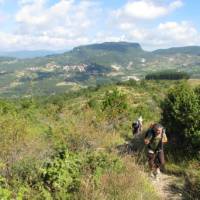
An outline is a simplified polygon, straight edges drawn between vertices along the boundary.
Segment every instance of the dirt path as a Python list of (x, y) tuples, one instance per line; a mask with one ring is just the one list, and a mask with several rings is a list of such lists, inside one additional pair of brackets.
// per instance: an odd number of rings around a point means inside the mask
[(178, 189), (177, 189), (176, 185), (179, 181), (180, 183), (180, 178), (179, 178), (175, 176), (163, 174), (160, 174), (158, 178), (159, 179), (151, 179), (152, 182), (156, 190), (160, 195), (162, 200), (183, 200), (182, 195)]
[[(155, 189), (160, 196), (162, 200), (182, 200), (184, 199), (183, 196), (181, 189), (184, 183), (181, 177), (178, 177), (173, 175), (169, 175), (161, 173), (160, 175), (159, 173), (158, 179), (150, 178), (151, 181), (155, 188)], [(145, 151), (143, 143), (143, 138), (142, 140), (141, 135), (137, 135), (139, 136), (136, 136), (129, 142), (122, 145), (117, 146), (118, 152), (119, 153), (123, 155), (124, 154), (129, 154), (133, 155), (135, 153), (140, 152), (140, 155), (136, 155), (136, 156), (142, 159), (144, 157), (140, 156), (145, 154), (144, 150)], [(141, 162), (141, 160), (139, 159), (138, 158), (137, 162)]]

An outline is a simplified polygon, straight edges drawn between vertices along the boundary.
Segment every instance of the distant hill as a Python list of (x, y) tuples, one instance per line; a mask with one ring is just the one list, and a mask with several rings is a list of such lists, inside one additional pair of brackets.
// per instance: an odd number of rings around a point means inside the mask
[(0, 56), (0, 62), (11, 61), (16, 59), (12, 57), (8, 57)]
[[(85, 45), (76, 47), (69, 51), (58, 54), (51, 54), (54, 52), (21, 52), (24, 56), (29, 54), (29, 58), (18, 58), (0, 57), (0, 95), (9, 96), (17, 96), (35, 94), (53, 94), (97, 85), (122, 81), (132, 79), (136, 80), (144, 78), (148, 74), (165, 70), (173, 70), (179, 72), (185, 72), (194, 77), (200, 77), (200, 47), (196, 46), (180, 47), (175, 47), (167, 49), (161, 49), (150, 52), (143, 49), (139, 43), (121, 42), (105, 42), (105, 43)], [(38, 56), (30, 59), (31, 55)]]
[(55, 51), (41, 50), (37, 50), (35, 51), (20, 51), (4, 52), (0, 52), (0, 56), (7, 57), (13, 57), (22, 59), (29, 58), (43, 57), (49, 55), (63, 53), (64, 51), (65, 50), (61, 51)]
[(113, 51), (122, 52), (122, 53), (131, 49), (134, 49), (139, 51), (141, 50), (142, 52), (142, 49), (139, 43), (135, 43), (121, 42), (106, 42), (104, 43), (98, 44), (94, 44), (82, 46), (74, 48), (75, 52), (76, 50), (89, 49), (96, 50)]
[(123, 66), (128, 65), (131, 61), (138, 62), (138, 58), (139, 60), (144, 57), (148, 57), (152, 56), (151, 52), (144, 51), (138, 43), (118, 42), (107, 42), (100, 44), (96, 44), (81, 46), (77, 47), (70, 51), (63, 54), (61, 54), (57, 56), (49, 56), (47, 57), (59, 64), (64, 64), (68, 63), (72, 64), (87, 63), (97, 63), (97, 64), (109, 66), (116, 63)]
[(184, 47), (174, 47), (166, 49), (160, 49), (153, 51), (153, 53), (161, 55), (166, 55), (181, 54), (199, 55), (200, 55), (200, 46), (188, 46)]

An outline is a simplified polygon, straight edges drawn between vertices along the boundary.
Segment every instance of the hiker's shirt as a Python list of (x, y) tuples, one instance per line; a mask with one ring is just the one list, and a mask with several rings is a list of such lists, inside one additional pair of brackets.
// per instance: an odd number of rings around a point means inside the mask
[(153, 130), (149, 130), (147, 136), (146, 140), (147, 139), (151, 142), (148, 145), (148, 152), (151, 153), (155, 153), (157, 151), (162, 151), (162, 144), (161, 140), (164, 141), (166, 140), (166, 136), (165, 132), (164, 132), (160, 134), (156, 135)]

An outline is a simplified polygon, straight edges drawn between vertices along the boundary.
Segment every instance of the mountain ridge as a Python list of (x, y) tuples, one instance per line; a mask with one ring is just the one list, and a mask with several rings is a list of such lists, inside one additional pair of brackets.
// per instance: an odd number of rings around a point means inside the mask
[(82, 45), (75, 47), (71, 50), (26, 50), (14, 51), (0, 52), (0, 58), (4, 57), (5, 58), (18, 58), (22, 59), (43, 57), (53, 57), (61, 55), (65, 55), (69, 53), (75, 52), (87, 49), (94, 50), (116, 51), (119, 52), (124, 53), (122, 52), (132, 49), (144, 52), (146, 53), (164, 55), (177, 53), (192, 54), (200, 54), (200, 46), (197, 45), (193, 46), (192, 45), (186, 46), (173, 47), (158, 49), (150, 51), (143, 49), (140, 43), (135, 42), (131, 42), (122, 41), (118, 42), (110, 42), (96, 43), (84, 45)]

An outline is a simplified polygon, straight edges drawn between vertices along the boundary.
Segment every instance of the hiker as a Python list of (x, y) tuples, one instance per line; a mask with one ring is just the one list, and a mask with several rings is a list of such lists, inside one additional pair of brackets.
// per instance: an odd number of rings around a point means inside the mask
[(162, 172), (164, 168), (164, 161), (165, 163), (164, 156), (163, 143), (165, 143), (167, 142), (167, 138), (165, 132), (165, 130), (161, 124), (157, 123), (153, 125), (147, 130), (147, 131), (145, 135), (144, 143), (147, 145), (148, 149), (147, 155), (148, 159), (149, 167), (151, 172), (151, 177), (155, 177), (160, 173), (160, 169)]
[(132, 123), (132, 131), (133, 135), (136, 135), (141, 133), (142, 131), (142, 122), (143, 120), (141, 115), (137, 120)]

